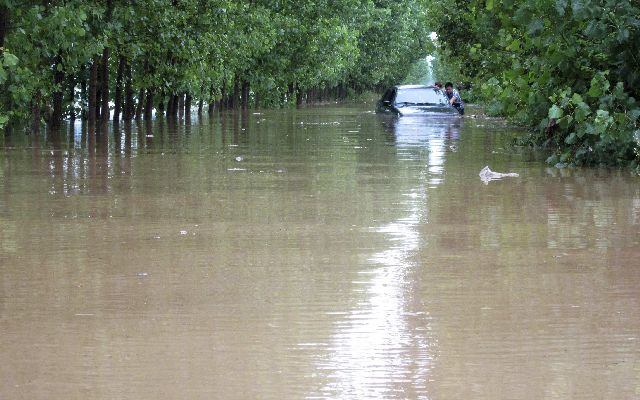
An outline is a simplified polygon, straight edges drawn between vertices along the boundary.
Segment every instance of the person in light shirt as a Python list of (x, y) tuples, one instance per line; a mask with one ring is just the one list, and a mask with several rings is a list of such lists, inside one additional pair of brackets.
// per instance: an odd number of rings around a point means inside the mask
[(464, 115), (464, 104), (458, 91), (453, 88), (453, 84), (450, 82), (445, 83), (445, 93), (450, 103), (453, 107), (457, 109), (460, 115)]

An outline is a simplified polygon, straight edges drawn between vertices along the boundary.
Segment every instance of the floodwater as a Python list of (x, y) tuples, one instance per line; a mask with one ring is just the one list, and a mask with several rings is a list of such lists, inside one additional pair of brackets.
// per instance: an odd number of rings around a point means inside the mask
[[(532, 399), (639, 399), (640, 387), (640, 178), (627, 171), (596, 169), (557, 170), (544, 164), (544, 155), (508, 145), (516, 132), (497, 120), (478, 118), (389, 118), (373, 114), (368, 106), (224, 113), (175, 125), (165, 122), (119, 127), (106, 138), (88, 139), (79, 124), (60, 137), (31, 138), (21, 135), (0, 140), (0, 399)], [(514, 172), (520, 176), (483, 183), (477, 173), (486, 165), (498, 172)]]

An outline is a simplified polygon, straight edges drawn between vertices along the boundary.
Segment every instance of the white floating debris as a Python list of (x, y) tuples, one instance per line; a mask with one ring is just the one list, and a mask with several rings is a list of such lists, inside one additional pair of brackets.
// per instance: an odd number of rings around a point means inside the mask
[(491, 181), (493, 180), (497, 180), (506, 177), (517, 177), (520, 175), (516, 173), (502, 173), (491, 171), (489, 167), (485, 166), (480, 172), (479, 175), (482, 181), (486, 184)]
[(181, 230), (180, 233), (182, 235), (187, 235), (188, 231), (184, 230)]
[(242, 156), (239, 156), (235, 157), (235, 159), (238, 163), (239, 162), (243, 161), (243, 157)]
[(137, 276), (141, 277), (145, 277), (149, 275), (147, 272), (140, 272), (136, 274), (138, 275)]

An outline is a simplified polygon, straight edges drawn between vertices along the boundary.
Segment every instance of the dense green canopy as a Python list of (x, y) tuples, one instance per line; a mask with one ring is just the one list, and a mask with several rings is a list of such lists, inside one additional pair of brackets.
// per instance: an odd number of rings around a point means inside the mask
[(91, 121), (106, 121), (112, 108), (114, 118), (151, 117), (152, 109), (169, 116), (190, 109), (191, 101), (213, 105), (217, 100), (228, 106), (268, 105), (275, 106), (303, 100), (312, 101), (324, 96), (343, 96), (349, 92), (366, 90), (400, 81), (414, 61), (424, 57), (432, 47), (425, 21), (426, 0), (97, 0), (62, 0), (56, 1), (0, 0), (0, 125), (32, 119), (36, 127), (42, 119), (54, 126), (62, 119), (80, 113)]
[(636, 0), (432, 0), (428, 7), (430, 25), (439, 35), (438, 57), (435, 72), (445, 78), (472, 83), (472, 95), (486, 103), (489, 113), (510, 116), (514, 120), (538, 129), (531, 139), (535, 142), (548, 144), (559, 150), (548, 160), (553, 164), (630, 164), (637, 167), (640, 160), (640, 96), (640, 3)]

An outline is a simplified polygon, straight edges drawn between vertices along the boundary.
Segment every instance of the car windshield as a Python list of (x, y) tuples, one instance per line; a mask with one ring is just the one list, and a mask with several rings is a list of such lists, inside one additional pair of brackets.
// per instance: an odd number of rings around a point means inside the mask
[(447, 105), (446, 99), (440, 90), (433, 88), (413, 88), (409, 89), (399, 89), (395, 101), (396, 104), (417, 105), (427, 104), (432, 105)]

